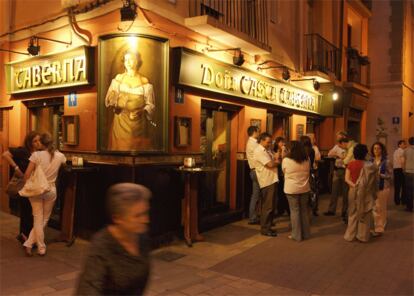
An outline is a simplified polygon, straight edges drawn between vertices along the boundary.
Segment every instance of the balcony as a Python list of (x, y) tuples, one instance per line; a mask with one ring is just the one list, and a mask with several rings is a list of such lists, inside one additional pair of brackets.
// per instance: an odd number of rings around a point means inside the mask
[(267, 7), (267, 0), (235, 0), (231, 1), (223, 0), (191, 0), (189, 7), (189, 18), (185, 18), (185, 25), (195, 31), (224, 44), (234, 47), (239, 47), (243, 50), (251, 54), (266, 54), (271, 52), (271, 48), (268, 44)]
[(369, 82), (370, 72), (370, 64), (369, 60), (367, 56), (362, 56), (357, 49), (349, 47), (347, 50), (347, 81), (345, 84), (346, 87), (351, 87), (356, 89), (364, 93), (369, 93), (369, 88), (370, 80)]
[(339, 49), (331, 43), (318, 34), (305, 34), (306, 44), (306, 49), (305, 72), (305, 76), (320, 76), (330, 80), (333, 78), (337, 80), (341, 79), (340, 75), (341, 71), (341, 53)]

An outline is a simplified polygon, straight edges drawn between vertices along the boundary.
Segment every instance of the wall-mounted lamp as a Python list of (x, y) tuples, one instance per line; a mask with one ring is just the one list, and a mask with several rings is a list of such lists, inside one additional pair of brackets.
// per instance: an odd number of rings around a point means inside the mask
[(283, 70), (282, 74), (282, 78), (286, 81), (290, 79), (291, 76), (290, 75), (289, 69), (285, 66), (276, 66), (262, 67), (260, 66), (256, 69), (259, 71), (263, 70), (272, 69), (282, 68)]
[(24, 55), (29, 55), (29, 53), (14, 51), (15, 50), (1, 49), (0, 47), (0, 51), (8, 52)]
[(30, 39), (27, 50), (29, 54), (33, 56), (37, 56), (39, 54), (40, 50), (39, 39), (63, 44), (70, 45), (73, 43), (71, 42), (67, 42), (49, 38), (36, 36), (34, 36)]
[(137, 5), (134, 0), (123, 0), (123, 6), (120, 10), (121, 17), (121, 21), (132, 21), (136, 18), (137, 12), (136, 13)]
[(290, 80), (293, 81), (308, 81), (312, 80), (313, 82), (313, 87), (315, 91), (318, 91), (320, 88), (320, 83), (314, 78), (308, 78), (306, 79), (300, 79)]
[(333, 101), (337, 101), (339, 97), (338, 93), (336, 92), (335, 91), (332, 95), (332, 97)]
[(244, 56), (241, 51), (241, 48), (237, 48), (221, 49), (212, 49), (206, 48), (205, 51), (210, 52), (230, 51), (234, 51), (233, 62), (234, 65), (241, 66), (245, 61)]

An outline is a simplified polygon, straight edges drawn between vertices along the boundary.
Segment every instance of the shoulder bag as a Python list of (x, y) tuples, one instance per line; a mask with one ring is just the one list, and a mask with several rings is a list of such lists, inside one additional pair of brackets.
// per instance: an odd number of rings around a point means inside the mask
[(41, 168), (40, 164), (37, 164), (35, 169), (20, 191), (19, 190), (19, 195), (20, 195), (24, 197), (31, 197), (38, 196), (42, 194), (51, 190), (51, 186), (44, 173), (42, 168)]

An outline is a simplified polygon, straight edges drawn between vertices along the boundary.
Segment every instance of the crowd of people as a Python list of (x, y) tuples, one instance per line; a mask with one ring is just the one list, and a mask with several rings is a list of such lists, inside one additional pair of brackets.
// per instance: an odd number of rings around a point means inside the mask
[[(380, 236), (384, 233), (387, 223), (387, 206), (394, 183), (394, 201), (396, 205), (404, 204), (409, 212), (413, 212), (414, 154), (414, 137), (410, 137), (408, 148), (404, 140), (400, 141), (391, 161), (388, 157), (385, 145), (380, 142), (376, 142), (368, 149), (366, 145), (357, 143), (344, 132), (338, 132), (335, 146), (327, 153), (327, 157), (334, 159), (334, 168), (332, 182), (332, 192), (327, 210), (323, 212), (325, 216), (335, 216), (339, 199), (342, 198), (341, 218), (348, 227), (343, 238), (348, 241), (358, 240), (366, 243), (372, 237)], [(310, 215), (318, 216), (319, 200), (319, 187), (318, 164), (321, 159), (321, 154), (318, 148), (313, 134), (301, 136), (299, 141), (286, 142), (283, 137), (277, 137), (273, 140), (271, 135), (267, 133), (260, 133), (259, 128), (255, 126), (250, 126), (247, 131), (249, 137), (246, 146), (246, 155), (250, 169), (250, 176), (252, 183), (252, 192), (249, 208), (249, 225), (259, 224), (262, 235), (276, 237), (278, 232), (273, 228), (275, 224), (275, 218), (286, 213), (290, 216), (291, 233), (288, 238), (298, 241), (310, 238)]]

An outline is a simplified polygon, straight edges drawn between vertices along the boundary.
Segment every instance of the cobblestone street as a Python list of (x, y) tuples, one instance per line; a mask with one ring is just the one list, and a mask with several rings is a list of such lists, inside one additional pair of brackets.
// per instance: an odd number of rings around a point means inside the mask
[[(413, 236), (413, 215), (390, 204), (389, 221), (385, 235), (368, 243), (347, 242), (342, 239), (345, 228), (339, 217), (326, 217), (322, 215), (313, 220), (312, 239), (299, 243), (288, 239), (288, 216), (278, 219), (276, 227), (280, 235), (274, 239), (258, 235), (258, 226), (248, 226), (246, 221), (241, 221), (204, 233), (206, 241), (195, 244), (193, 248), (187, 248), (181, 240), (153, 252), (152, 271), (150, 283), (146, 295), (336, 295), (340, 294), (365, 295), (414, 295), (413, 265), (414, 261)], [(1, 212), (1, 295), (72, 295), (88, 242), (78, 239), (72, 247), (68, 248), (62, 243), (49, 243), (47, 256), (43, 258), (37, 256), (26, 258), (15, 237), (18, 225), (18, 218)], [(322, 213), (325, 208), (327, 200), (325, 196), (320, 207)], [(47, 234), (49, 238), (56, 236), (56, 232), (49, 229)]]

